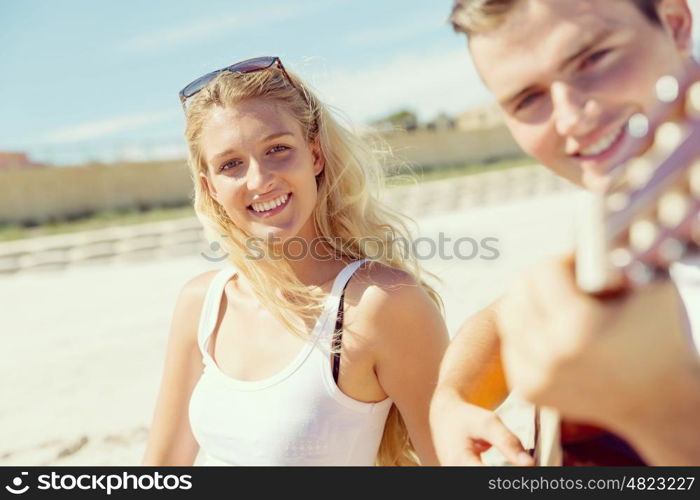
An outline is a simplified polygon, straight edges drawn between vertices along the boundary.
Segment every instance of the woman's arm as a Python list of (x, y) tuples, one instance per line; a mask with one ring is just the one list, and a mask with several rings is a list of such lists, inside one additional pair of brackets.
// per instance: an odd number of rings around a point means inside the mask
[(481, 453), (494, 446), (514, 465), (531, 465), (533, 460), (527, 454), (518, 439), (502, 422), (492, 410), (502, 403), (508, 392), (500, 355), (500, 345), (496, 323), (496, 302), (467, 320), (452, 340), (441, 365), (439, 380), (431, 405), (430, 414), (431, 427), (437, 453), (442, 465), (481, 465)]
[(208, 272), (189, 281), (180, 292), (172, 319), (161, 385), (142, 465), (154, 466), (169, 465), (193, 465), (200, 447), (191, 432), (188, 414), (188, 407), (191, 394), (203, 370), (202, 357), (197, 344), (197, 328), (206, 289), (214, 273)]
[(363, 298), (366, 323), (363, 328), (375, 339), (375, 372), (382, 388), (396, 405), (406, 425), (410, 437), (422, 465), (438, 465), (429, 427), (429, 405), (437, 380), (440, 362), (449, 340), (445, 323), (437, 307), (427, 294), (408, 274), (393, 270), (386, 273), (379, 272), (373, 276), (376, 286), (371, 286)]

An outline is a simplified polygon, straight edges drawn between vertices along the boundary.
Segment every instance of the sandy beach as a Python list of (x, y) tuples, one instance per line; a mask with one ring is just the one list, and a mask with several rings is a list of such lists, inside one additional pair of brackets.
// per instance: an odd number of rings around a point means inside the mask
[[(3, 354), (0, 423), (0, 465), (138, 465), (141, 460), (159, 384), (171, 316), (179, 290), (193, 275), (222, 266), (197, 254), (127, 263), (85, 264), (54, 272), (26, 272), (0, 279), (0, 301), (3, 305), (0, 321), (0, 338)], [(512, 276), (545, 256), (572, 248), (574, 208), (571, 191), (533, 196), (517, 200), (503, 199), (500, 203), (433, 213), (416, 218), (420, 235), (437, 241), (439, 237), (481, 239), (494, 237), (498, 258), (486, 261), (478, 256), (468, 260), (438, 254), (425, 261), (426, 267), (444, 280), (436, 285), (445, 300), (449, 330), (453, 334), (464, 319), (500, 295)], [(529, 432), (531, 413), (525, 405), (514, 403), (503, 407), (504, 419), (526, 440)]]

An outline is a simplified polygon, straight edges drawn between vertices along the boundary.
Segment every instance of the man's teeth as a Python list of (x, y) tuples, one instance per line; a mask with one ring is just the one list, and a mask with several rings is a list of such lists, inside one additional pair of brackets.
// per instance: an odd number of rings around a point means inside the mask
[(622, 132), (623, 127), (615, 132), (608, 135), (602, 138), (598, 141), (589, 147), (584, 149), (580, 149), (580, 154), (584, 156), (594, 156), (599, 154), (607, 150), (618, 138)]
[(268, 202), (260, 203), (253, 203), (251, 206), (255, 212), (262, 212), (270, 210), (286, 202), (288, 198), (289, 194), (285, 194), (281, 196)]

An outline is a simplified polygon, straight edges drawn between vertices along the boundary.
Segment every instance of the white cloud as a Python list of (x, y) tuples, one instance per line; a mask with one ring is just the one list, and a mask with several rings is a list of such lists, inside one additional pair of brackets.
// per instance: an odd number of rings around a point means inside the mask
[(135, 36), (126, 40), (119, 46), (119, 50), (130, 53), (156, 52), (192, 43), (216, 39), (223, 36), (230, 36), (232, 31), (259, 29), (263, 26), (297, 17), (309, 12), (314, 12), (321, 8), (329, 8), (340, 3), (340, 0), (304, 0), (293, 3), (281, 2), (267, 4), (263, 7), (251, 10), (242, 10), (238, 12), (191, 20), (185, 24), (173, 26)]
[(172, 111), (165, 112), (142, 113), (115, 117), (61, 128), (51, 131), (38, 138), (35, 142), (42, 144), (67, 144), (109, 137), (123, 131), (138, 129), (157, 124), (175, 121), (179, 113)]
[(187, 148), (184, 140), (164, 143), (147, 144), (141, 147), (135, 146), (129, 146), (120, 151), (118, 156), (120, 160), (133, 162), (146, 161), (181, 160), (187, 157)]
[(444, 16), (433, 19), (419, 18), (395, 23), (393, 26), (368, 29), (355, 31), (346, 37), (346, 42), (354, 46), (368, 46), (389, 43), (393, 43), (423, 35), (430, 32), (446, 29), (446, 21)]
[(345, 72), (331, 71), (326, 68), (303, 68), (302, 74), (311, 74), (314, 86), (324, 101), (338, 108), (354, 122), (364, 122), (400, 108), (410, 108), (417, 112), (422, 119), (429, 119), (442, 111), (455, 115), (463, 110), (494, 100), (481, 83), (465, 48), (458, 49), (411, 54), (383, 65), (370, 68), (364, 71)]
[(139, 35), (125, 41), (120, 48), (125, 51), (133, 53), (154, 52), (204, 40), (217, 38), (223, 36), (230, 35), (231, 30), (238, 30), (261, 24), (272, 19), (287, 19), (295, 13), (295, 9), (289, 6), (276, 6), (272, 10), (268, 8), (228, 15), (200, 19), (189, 22), (185, 25), (181, 25)]

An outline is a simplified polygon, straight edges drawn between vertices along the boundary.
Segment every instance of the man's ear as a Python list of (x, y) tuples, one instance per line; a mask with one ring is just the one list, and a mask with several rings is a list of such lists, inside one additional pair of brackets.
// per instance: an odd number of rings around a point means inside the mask
[(210, 183), (208, 178), (206, 174), (200, 172), (199, 176), (202, 183), (204, 187), (211, 197), (218, 202), (218, 194), (212, 183)]
[(661, 0), (657, 8), (659, 18), (664, 26), (670, 33), (673, 37), (679, 50), (686, 56), (690, 56), (693, 50), (692, 41), (692, 14), (688, 6), (687, 0)]
[(310, 146), (313, 160), (313, 165), (314, 175), (317, 176), (322, 172), (325, 166), (325, 159), (323, 156), (318, 138), (312, 142)]

